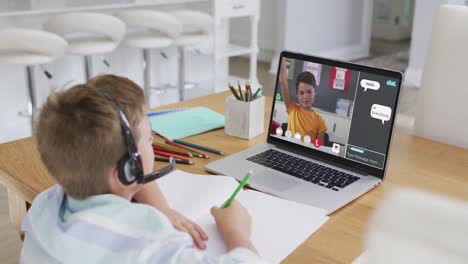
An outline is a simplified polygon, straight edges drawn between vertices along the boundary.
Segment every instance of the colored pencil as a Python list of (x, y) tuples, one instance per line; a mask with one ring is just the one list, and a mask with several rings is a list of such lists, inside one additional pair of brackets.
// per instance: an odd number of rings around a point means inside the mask
[(187, 142), (179, 140), (174, 140), (175, 143), (187, 146), (198, 149), (209, 152), (221, 155), (224, 155), (224, 152), (213, 149), (206, 147), (202, 146)]
[(154, 150), (154, 154), (160, 156), (168, 158), (173, 157), (176, 159), (182, 160), (189, 161), (189, 159), (175, 155), (173, 154), (160, 151)]
[(190, 150), (186, 148), (177, 147), (172, 145), (156, 141), (152, 143), (154, 144), (171, 149), (182, 152), (186, 152), (186, 151), (193, 155), (194, 157), (203, 158), (209, 158), (209, 157), (201, 153), (197, 152), (193, 150)]
[(178, 151), (171, 149), (163, 147), (157, 146), (153, 146), (153, 150), (156, 150), (169, 153), (175, 154), (181, 156), (192, 157), (194, 156), (190, 153), (185, 151)]
[(234, 96), (237, 100), (240, 100), (240, 98), (235, 89), (231, 84), (232, 83), (228, 82), (228, 86)]
[(221, 207), (224, 208), (228, 207), (233, 201), (234, 200), (236, 196), (239, 192), (245, 185), (250, 177), (252, 173), (252, 171), (249, 171), (244, 177), (243, 179), (233, 193), (228, 199)]
[[(192, 160), (187, 161), (176, 159), (175, 158), (175, 162), (179, 164), (185, 164), (190, 165), (194, 164)], [(154, 156), (154, 160), (157, 161), (165, 162), (169, 162), (169, 158), (155, 157)]]
[(243, 94), (241, 86), (239, 80), (238, 83), (238, 87), (240, 99), (242, 101), (244, 101), (243, 96)]
[(205, 154), (180, 144), (178, 144), (170, 140), (166, 140), (165, 142), (170, 145), (175, 147), (184, 149), (185, 150), (190, 152), (191, 153), (195, 156), (202, 158), (209, 158), (209, 156), (205, 155)]
[(246, 91), (248, 91), (249, 95), (249, 101), (252, 101), (253, 100), (253, 96), (250, 84), (247, 80), (245, 87), (246, 85)]
[(261, 90), (261, 88), (258, 88), (254, 94), (253, 96), (253, 100), (256, 99), (257, 96)]
[[(186, 152), (187, 152), (187, 150), (183, 148), (177, 147), (161, 142), (156, 141), (152, 143), (154, 144), (152, 145), (155, 145), (159, 147), (162, 147), (175, 150), (175, 151)], [(192, 153), (191, 153), (192, 155), (194, 154)]]
[(192, 153), (196, 153), (200, 155), (205, 158), (209, 158), (210, 157), (202, 153), (187, 147), (187, 146), (182, 145), (172, 141), (168, 140), (164, 141), (168, 144), (169, 144), (176, 147), (182, 148)]

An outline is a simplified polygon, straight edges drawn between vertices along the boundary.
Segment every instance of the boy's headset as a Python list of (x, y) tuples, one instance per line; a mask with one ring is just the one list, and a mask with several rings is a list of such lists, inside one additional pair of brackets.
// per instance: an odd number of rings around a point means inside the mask
[(114, 98), (110, 95), (95, 89), (101, 94), (112, 104), (118, 115), (125, 142), (128, 148), (127, 152), (123, 156), (118, 162), (118, 176), (121, 182), (125, 185), (129, 185), (135, 182), (140, 184), (144, 184), (152, 181), (164, 176), (170, 172), (175, 168), (175, 161), (171, 156), (169, 165), (144, 176), (142, 161), (133, 137), (128, 120), (123, 112), (118, 106)]

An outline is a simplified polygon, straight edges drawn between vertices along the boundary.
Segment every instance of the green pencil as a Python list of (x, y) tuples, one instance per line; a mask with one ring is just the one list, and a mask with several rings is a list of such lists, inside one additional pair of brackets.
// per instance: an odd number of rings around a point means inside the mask
[(254, 92), (253, 99), (252, 100), (256, 99), (257, 96), (261, 90), (261, 88), (258, 88), (255, 93)]
[(191, 143), (180, 140), (174, 139), (173, 142), (190, 147), (213, 153), (220, 155), (224, 155), (224, 152), (213, 149), (206, 147), (201, 146)]
[(222, 206), (222, 208), (225, 208), (229, 206), (235, 198), (238, 193), (245, 185), (250, 177), (252, 173), (252, 171), (249, 171), (244, 177), (243, 179), (233, 193), (228, 199)]
[(242, 101), (244, 101), (242, 89), (239, 80), (238, 83), (238, 87), (240, 99)]

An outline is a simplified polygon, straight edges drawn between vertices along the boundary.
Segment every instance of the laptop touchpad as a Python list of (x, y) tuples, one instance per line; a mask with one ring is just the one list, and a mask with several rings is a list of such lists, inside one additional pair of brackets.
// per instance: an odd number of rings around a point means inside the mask
[(260, 172), (254, 172), (250, 181), (255, 189), (256, 186), (261, 187), (265, 187), (272, 190), (282, 192), (293, 187), (298, 184), (294, 179), (288, 178), (281, 174), (269, 171), (262, 171)]

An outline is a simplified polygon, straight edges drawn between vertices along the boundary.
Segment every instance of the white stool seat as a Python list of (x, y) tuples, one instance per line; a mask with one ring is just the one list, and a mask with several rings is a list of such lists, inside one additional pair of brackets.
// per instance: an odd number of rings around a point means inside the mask
[(184, 100), (185, 78), (185, 52), (188, 48), (193, 47), (209, 39), (214, 26), (213, 18), (209, 15), (203, 12), (188, 10), (179, 10), (170, 13), (183, 25), (183, 30), (175, 42), (178, 48), (179, 54), (178, 86), (179, 90), (179, 99), (180, 101)]
[(29, 52), (13, 52), (15, 53), (5, 54), (6, 55), (0, 54), (0, 64), (10, 64), (31, 65), (35, 65), (44, 64), (52, 62), (55, 58), (51, 56), (31, 53)]
[(174, 41), (175, 40), (169, 37), (159, 36), (154, 33), (150, 32), (147, 33), (142, 33), (132, 34), (124, 39), (123, 43), (125, 46), (143, 49), (155, 49), (168, 47), (173, 44)]
[(146, 103), (148, 107), (151, 107), (150, 102), (151, 93), (150, 76), (151, 61), (150, 56), (150, 51), (153, 50), (166, 48), (171, 46), (182, 30), (182, 24), (175, 18), (165, 13), (151, 10), (129, 10), (117, 14), (117, 16), (127, 24), (129, 30), (123, 42), (125, 46), (141, 49), (143, 54), (144, 68), (144, 86)]
[(0, 30), (0, 63), (10, 64), (33, 65), (49, 63), (62, 56), (63, 56), (68, 47), (67, 42), (59, 36), (48, 32), (37, 30), (18, 28), (10, 28), (8, 29)]
[(69, 53), (84, 56), (85, 74), (87, 79), (92, 78), (92, 63), (91, 56), (111, 53), (117, 48), (125, 34), (126, 30), (126, 26), (124, 22), (117, 18), (111, 15), (99, 13), (85, 12), (68, 13), (55, 16), (47, 20), (44, 26), (45, 29), (60, 35), (68, 41), (70, 46)]
[(70, 53), (82, 55), (89, 55), (106, 53), (110, 53), (117, 47), (124, 36), (126, 31), (125, 23), (117, 18), (107, 14), (86, 12), (81, 13), (69, 13), (55, 16), (46, 21), (44, 25), (45, 29), (60, 35), (68, 41), (70, 46)]
[(77, 40), (69, 41), (70, 46), (69, 51), (72, 54), (82, 55), (99, 54), (104, 54), (109, 53), (115, 50), (119, 44), (114, 42), (116, 41), (109, 40), (103, 37), (97, 37), (93, 38), (84, 38)]
[(182, 35), (175, 40), (175, 44), (178, 46), (192, 46), (197, 44), (207, 39), (208, 34), (198, 34), (189, 33)]
[(211, 33), (213, 26), (213, 18), (208, 14), (199, 11), (187, 10), (179, 10), (169, 13), (178, 19), (183, 24), (184, 28), (182, 33), (200, 31), (200, 32)]
[(61, 37), (52, 33), (38, 30), (14, 28), (0, 30), (0, 63), (26, 65), (26, 71), (27, 84), (29, 95), (29, 99), (28, 114), (31, 118), (31, 129), (34, 133), (35, 121), (38, 105), (35, 87), (33, 65), (49, 63), (63, 56), (68, 47), (67, 42)]
[(182, 25), (173, 17), (162, 12), (147, 10), (132, 10), (126, 11), (117, 14), (117, 17), (121, 18), (127, 25), (129, 27), (129, 31), (125, 37), (124, 42), (126, 46), (144, 49), (152, 49), (169, 47), (179, 35), (182, 29)]

